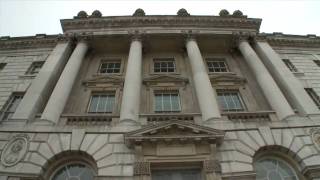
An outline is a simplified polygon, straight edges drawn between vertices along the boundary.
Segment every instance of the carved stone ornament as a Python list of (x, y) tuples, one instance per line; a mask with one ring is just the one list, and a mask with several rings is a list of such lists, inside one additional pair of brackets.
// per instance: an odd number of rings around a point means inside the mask
[(143, 9), (139, 8), (134, 12), (133, 16), (145, 16), (145, 13)]
[(134, 165), (134, 174), (135, 176), (146, 175), (150, 175), (150, 163), (148, 162), (135, 162)]
[(98, 18), (102, 17), (102, 13), (98, 10), (94, 10), (96, 11), (93, 11), (91, 16), (89, 17), (94, 18)]
[(1, 154), (1, 162), (3, 165), (8, 167), (13, 166), (20, 162), (23, 159), (27, 152), (29, 148), (29, 136), (25, 134), (19, 134), (15, 136), (5, 145), (5, 146)]
[(178, 17), (179, 16), (186, 17), (186, 16), (190, 16), (190, 15), (187, 11), (187, 10), (183, 8), (181, 9), (177, 12)]
[(313, 142), (319, 151), (320, 151), (320, 129), (318, 128), (312, 128), (310, 131), (310, 135)]
[(221, 16), (225, 16), (223, 17), (228, 16), (230, 15), (228, 11), (226, 9), (222, 9), (219, 14)]
[(208, 173), (217, 172), (221, 172), (221, 168), (220, 164), (218, 160), (207, 160), (203, 161), (203, 167), (205, 172)]

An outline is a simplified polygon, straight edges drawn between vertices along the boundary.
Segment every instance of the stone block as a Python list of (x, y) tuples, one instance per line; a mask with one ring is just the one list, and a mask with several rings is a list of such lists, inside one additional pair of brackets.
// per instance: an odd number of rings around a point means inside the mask
[(110, 144), (106, 144), (106, 145), (97, 151), (93, 156), (93, 158), (97, 161), (98, 161), (102, 158), (111, 154), (113, 150), (112, 150), (114, 145)]
[(265, 146), (266, 144), (264, 140), (258, 131), (247, 131), (250, 136), (259, 144), (259, 148)]
[(286, 147), (286, 148), (290, 149), (290, 146), (292, 142), (293, 138), (292, 131), (291, 133), (290, 129), (285, 129), (281, 132), (283, 132), (282, 137), (282, 146)]
[(254, 141), (252, 137), (248, 135), (246, 131), (240, 131), (238, 132), (237, 133), (238, 137), (242, 143), (247, 145), (251, 147), (252, 149), (256, 151), (257, 150), (260, 148), (258, 144)]
[(80, 148), (80, 150), (85, 151), (87, 151), (90, 146), (95, 140), (98, 136), (98, 134), (86, 134)]
[(108, 136), (110, 135), (106, 134), (102, 134), (98, 135), (98, 136), (90, 146), (88, 150), (87, 151), (88, 153), (92, 155), (105, 145), (107, 142), (108, 144)]
[(275, 144), (271, 131), (269, 127), (259, 127), (259, 131), (261, 135), (266, 143), (266, 144), (270, 146), (270, 145), (274, 145)]
[(124, 139), (123, 134), (110, 134), (110, 138), (109, 142), (112, 143), (123, 143), (124, 141)]
[(126, 165), (122, 167), (122, 176), (133, 176), (133, 166), (132, 165), (130, 166), (131, 165)]
[(29, 161), (40, 166), (43, 166), (46, 162), (47, 160), (43, 157), (37, 153), (32, 153), (30, 158)]
[(72, 130), (71, 145), (71, 150), (79, 150), (80, 148), (81, 143), (85, 135), (85, 129), (74, 129)]
[(32, 151), (30, 152), (34, 151), (38, 151), (38, 150), (40, 143), (36, 142), (30, 142), (29, 149), (29, 151)]
[(253, 157), (255, 155), (255, 151), (249, 146), (245, 144), (244, 144), (240, 141), (235, 141), (235, 145), (236, 149), (244, 154), (248, 155)]
[(272, 129), (271, 132), (272, 130), (272, 134), (274, 138), (274, 140), (276, 145), (282, 145), (282, 130), (280, 129)]
[(109, 167), (99, 168), (98, 171), (99, 176), (121, 176), (122, 174), (121, 175), (122, 170), (122, 166), (111, 166)]
[(114, 144), (113, 152), (116, 153), (129, 153), (132, 151), (124, 144)]
[(62, 150), (65, 151), (70, 150), (71, 146), (71, 136), (70, 134), (62, 133), (60, 134), (59, 135), (61, 142)]
[(49, 159), (54, 156), (54, 154), (47, 143), (41, 143), (39, 149), (39, 153), (47, 159)]
[(50, 146), (54, 153), (55, 154), (57, 154), (61, 152), (62, 150), (61, 144), (60, 143), (60, 139), (58, 134), (50, 134), (48, 139), (48, 143)]

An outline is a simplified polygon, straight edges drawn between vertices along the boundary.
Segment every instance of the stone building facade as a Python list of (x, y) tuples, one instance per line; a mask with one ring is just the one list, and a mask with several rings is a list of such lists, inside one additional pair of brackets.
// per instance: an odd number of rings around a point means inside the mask
[(0, 147), (1, 155), (0, 180), (42, 180), (83, 179), (110, 180), (234, 180), (275, 180), (279, 179), (320, 180), (320, 174), (320, 97), (320, 37), (313, 35), (300, 36), (277, 33), (270, 34), (258, 33), (262, 19), (249, 18), (237, 10), (232, 14), (223, 9), (218, 16), (193, 16), (182, 8), (176, 15), (154, 16), (145, 15), (143, 10), (139, 9), (131, 16), (104, 17), (98, 10), (89, 15), (83, 11), (73, 18), (60, 20), (64, 34), (54, 35), (39, 34), (32, 37), (0, 37), (0, 104), (1, 108)]

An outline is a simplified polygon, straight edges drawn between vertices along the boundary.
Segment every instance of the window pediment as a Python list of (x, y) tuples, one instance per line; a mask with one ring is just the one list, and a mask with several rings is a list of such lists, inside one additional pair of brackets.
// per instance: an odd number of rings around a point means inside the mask
[(180, 77), (181, 76), (167, 75), (155, 75), (153, 76), (144, 78), (143, 81), (144, 84), (148, 86), (163, 86), (172, 84), (173, 85), (177, 85), (184, 86), (189, 82), (188, 78)]
[(177, 120), (172, 120), (172, 121), (160, 123), (156, 125), (149, 125), (143, 128), (125, 134), (125, 141), (128, 146), (136, 145), (145, 142), (162, 142), (160, 141), (168, 142), (172, 141), (191, 142), (206, 140), (207, 142), (215, 144), (219, 144), (222, 142), (224, 135), (224, 131), (203, 126), (188, 122)]
[(114, 85), (118, 86), (122, 86), (124, 81), (123, 77), (114, 75), (107, 75), (103, 76), (99, 76), (89, 79), (83, 81), (82, 84), (87, 87), (99, 87), (114, 86)]
[(212, 84), (219, 84), (217, 85), (221, 84), (226, 85), (224, 84), (237, 85), (242, 85), (246, 83), (246, 79), (243, 77), (239, 76), (235, 74), (221, 74), (217, 75), (209, 75), (210, 80)]

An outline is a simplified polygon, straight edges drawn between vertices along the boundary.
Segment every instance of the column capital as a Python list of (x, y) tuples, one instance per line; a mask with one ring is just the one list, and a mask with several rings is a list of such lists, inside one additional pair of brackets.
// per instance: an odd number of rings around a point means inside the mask
[(198, 32), (200, 31), (188, 30), (189, 31), (182, 30), (181, 33), (182, 33), (185, 40), (185, 42), (192, 41), (190, 40), (195, 41), (197, 40)]
[(267, 38), (266, 34), (262, 33), (260, 34), (259, 34), (256, 36), (254, 36), (253, 41), (254, 43), (261, 42), (267, 42)]
[(256, 38), (256, 33), (252, 32), (236, 31), (237, 32), (233, 32), (232, 35), (234, 47), (237, 47), (238, 46), (240, 42), (245, 41), (250, 42), (255, 36)]
[(128, 33), (131, 39), (131, 41), (138, 41), (142, 42), (145, 37), (145, 32), (143, 31), (135, 30), (131, 30), (133, 31), (128, 31)]

